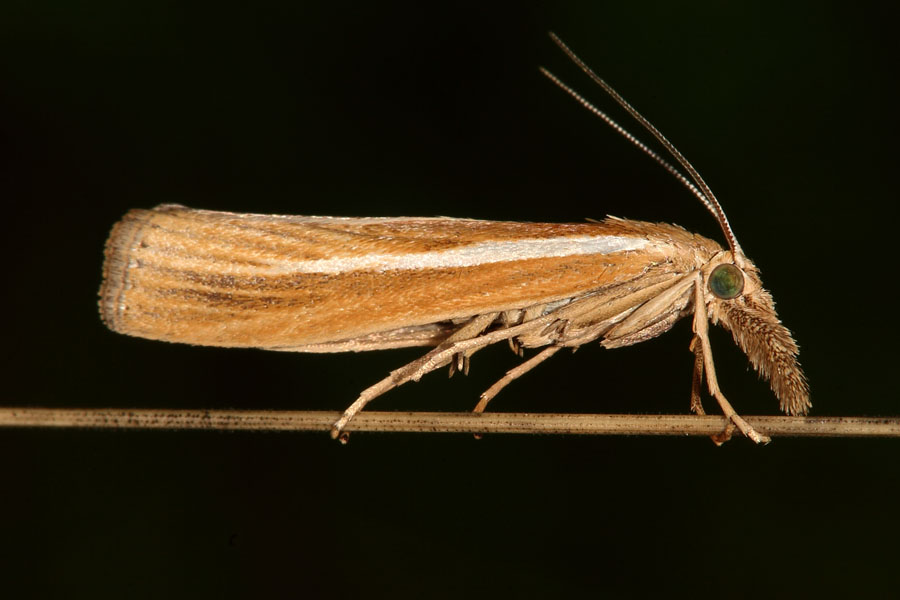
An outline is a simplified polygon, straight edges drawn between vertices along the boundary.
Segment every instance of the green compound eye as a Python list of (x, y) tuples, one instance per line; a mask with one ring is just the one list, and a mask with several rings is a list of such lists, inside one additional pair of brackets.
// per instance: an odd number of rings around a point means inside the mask
[(719, 298), (724, 299), (732, 299), (740, 295), (744, 286), (744, 279), (742, 271), (734, 265), (730, 264), (721, 264), (714, 269), (709, 277), (709, 287), (713, 294)]

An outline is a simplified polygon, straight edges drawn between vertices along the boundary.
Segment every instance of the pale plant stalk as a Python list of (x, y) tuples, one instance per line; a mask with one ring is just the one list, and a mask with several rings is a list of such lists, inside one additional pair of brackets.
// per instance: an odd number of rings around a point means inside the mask
[[(713, 436), (723, 433), (728, 422), (724, 416), (686, 415), (566, 414), (524, 413), (375, 412), (361, 412), (347, 427), (348, 432), (412, 432), (622, 435)], [(327, 411), (247, 411), (225, 410), (109, 409), (53, 409), (29, 407), (0, 408), (0, 427), (36, 428), (139, 429), (242, 431), (328, 431), (340, 413)], [(746, 420), (763, 435), (791, 437), (900, 437), (900, 418), (753, 416), (744, 416)]]

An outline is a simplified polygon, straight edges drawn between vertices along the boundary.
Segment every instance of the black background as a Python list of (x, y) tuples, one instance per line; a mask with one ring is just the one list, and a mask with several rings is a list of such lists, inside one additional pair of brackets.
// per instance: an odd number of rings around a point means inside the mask
[[(342, 409), (365, 387), (422, 352), (418, 349), (350, 355), (301, 355), (169, 345), (116, 335), (103, 328), (96, 310), (103, 242), (111, 225), (129, 209), (167, 202), (242, 212), (363, 216), (435, 215), (530, 221), (577, 221), (609, 215), (677, 223), (721, 241), (715, 221), (675, 181), (543, 78), (536, 66), (545, 65), (605, 108), (611, 105), (545, 37), (553, 29), (667, 135), (706, 175), (801, 347), (816, 415), (897, 415), (896, 370), (896, 34), (879, 4), (805, 3), (774, 4), (709, 2), (440, 4), (134, 2), (7, 3), (0, 21), (0, 137), (2, 141), (4, 322), (3, 403), (9, 406)], [(778, 439), (765, 448), (738, 439), (719, 449), (703, 438), (646, 438), (359, 434), (344, 448), (322, 434), (2, 430), (1, 563), (5, 587), (40, 595), (118, 597), (281, 595), (308, 597), (471, 597), (688, 591), (720, 595), (883, 593), (897, 586), (899, 441)], [(594, 345), (556, 357), (496, 398), (494, 410), (683, 413), (688, 409), (691, 363), (689, 321), (656, 340), (613, 352)], [(434, 374), (378, 400), (373, 409), (464, 410), (517, 359), (500, 347), (479, 353), (468, 378)], [(711, 336), (723, 389), (741, 413), (776, 413), (777, 402), (723, 330)]]

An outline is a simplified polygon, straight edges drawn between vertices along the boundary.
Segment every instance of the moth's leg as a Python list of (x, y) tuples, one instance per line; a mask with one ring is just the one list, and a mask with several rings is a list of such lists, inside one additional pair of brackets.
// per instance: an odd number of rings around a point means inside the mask
[[(525, 311), (520, 309), (505, 311), (501, 314), (501, 325), (506, 328), (516, 325), (521, 324), (525, 315)], [(518, 356), (523, 356), (524, 352), (523, 347), (518, 343), (517, 338), (513, 337), (507, 339), (511, 350)]]
[(468, 375), (470, 364), (470, 359), (471, 353), (458, 353), (451, 359), (448, 371), (448, 378), (451, 378), (457, 371), (461, 372), (465, 375)]
[(465, 375), (468, 375), (470, 364), (470, 360), (471, 353), (459, 353), (454, 355), (450, 361), (448, 372), (448, 378), (452, 378), (456, 372), (461, 372)]
[(483, 412), (486, 408), (488, 404), (501, 390), (514, 380), (523, 375), (553, 355), (562, 348), (559, 346), (550, 346), (523, 363), (507, 372), (504, 376), (481, 395), (480, 400), (472, 412)]
[(572, 334), (566, 335), (564, 339), (557, 341), (559, 345), (572, 348), (573, 353), (581, 346), (594, 341), (608, 331), (609, 327), (607, 323), (601, 323), (597, 325), (585, 328), (576, 334)]
[[(701, 340), (695, 335), (689, 347), (695, 356), (694, 368), (692, 380), (691, 403), (691, 411), (698, 415), (706, 415), (702, 405), (701, 394), (704, 366), (704, 361)], [(729, 421), (724, 430), (718, 434), (711, 436), (712, 441), (719, 446), (730, 440), (736, 427), (732, 421)]]
[(471, 357), (478, 351), (484, 348), (486, 346), (479, 346), (461, 351), (452, 356), (450, 360), (449, 376), (451, 377), (456, 371), (461, 372), (465, 375), (468, 375), (470, 369)]
[[(731, 440), (733, 434), (737, 428), (733, 421), (729, 421), (723, 431), (717, 434), (710, 436), (711, 439), (718, 447)], [(771, 439), (763, 435), (763, 439), (762, 443), (768, 443)]]
[[(699, 340), (704, 363), (709, 391), (717, 400), (725, 416), (745, 435), (757, 443), (768, 443), (771, 439), (756, 432), (752, 426), (739, 416), (720, 390), (717, 381), (708, 334), (708, 319), (702, 286), (702, 279), (698, 274), (695, 280), (694, 293), (694, 316), (693, 327), (696, 339)], [(718, 443), (725, 441), (730, 436), (730, 432), (727, 428), (724, 433), (712, 439)]]
[[(461, 341), (475, 339), (498, 317), (496, 312), (477, 316), (457, 330), (433, 350), (429, 352), (419, 359), (391, 372), (387, 377), (363, 391), (354, 403), (350, 405), (332, 427), (331, 435), (335, 439), (339, 437), (343, 429), (352, 418), (357, 414), (373, 399), (398, 386), (411, 380), (417, 381), (423, 375), (444, 365), (449, 363), (462, 348), (457, 348)], [(470, 355), (475, 352), (478, 347), (466, 353)]]
[(505, 340), (512, 336), (528, 335), (546, 326), (549, 322), (559, 320), (553, 315), (548, 315), (529, 322), (505, 329), (499, 329), (474, 337), (453, 342), (452, 345), (446, 347), (440, 346), (420, 360), (407, 366), (412, 371), (408, 378), (416, 382), (425, 374), (448, 363), (453, 355), (463, 352), (470, 355), (482, 348), (497, 342)]
[[(436, 350), (454, 342), (461, 340), (474, 338), (479, 335), (496, 320), (498, 313), (488, 313), (486, 314), (477, 316), (456, 331), (440, 344)], [(478, 349), (471, 351), (458, 353), (451, 357), (449, 369), (448, 377), (452, 377), (456, 371), (461, 371), (464, 375), (468, 375), (470, 364), (470, 357)]]
[(701, 392), (703, 377), (703, 359), (702, 344), (696, 334), (692, 340), (689, 349), (694, 353), (694, 366), (692, 380), (692, 385), (690, 406), (692, 412), (698, 415), (706, 415), (702, 405)]
[[(545, 349), (527, 361), (510, 371), (481, 395), (480, 400), (473, 412), (483, 412), (490, 401), (504, 388), (510, 383), (543, 362), (564, 347), (569, 347), (574, 352), (582, 345), (600, 337), (609, 327), (606, 323), (584, 328), (573, 334), (569, 333), (571, 321), (565, 320), (555, 320), (535, 335), (531, 341), (540, 340), (542, 344), (551, 343), (556, 344)], [(527, 335), (520, 334), (519, 338), (529, 339)], [(549, 339), (544, 342), (544, 338), (553, 338), (552, 343)]]
[(541, 330), (554, 322), (578, 317), (594, 308), (603, 299), (587, 298), (580, 301), (574, 301), (556, 312), (529, 319), (528, 310), (521, 324), (481, 334), (497, 317), (497, 313), (486, 314), (475, 318), (445, 340), (433, 350), (421, 358), (393, 372), (386, 378), (363, 391), (357, 400), (347, 408), (339, 420), (333, 425), (331, 434), (333, 438), (338, 438), (346, 424), (373, 399), (391, 389), (411, 380), (418, 381), (423, 375), (449, 363), (455, 354), (464, 353), (470, 355), (485, 346), (517, 336), (527, 336)]

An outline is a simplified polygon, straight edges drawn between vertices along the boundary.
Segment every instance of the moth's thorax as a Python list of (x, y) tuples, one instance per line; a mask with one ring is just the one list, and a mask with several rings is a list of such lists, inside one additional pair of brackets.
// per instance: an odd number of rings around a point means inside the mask
[(609, 217), (600, 224), (611, 234), (639, 237), (648, 241), (647, 251), (655, 251), (665, 255), (668, 262), (673, 263), (682, 273), (701, 269), (717, 256), (724, 252), (722, 246), (713, 240), (690, 232), (680, 226), (666, 223), (655, 223), (622, 219), (615, 217)]

